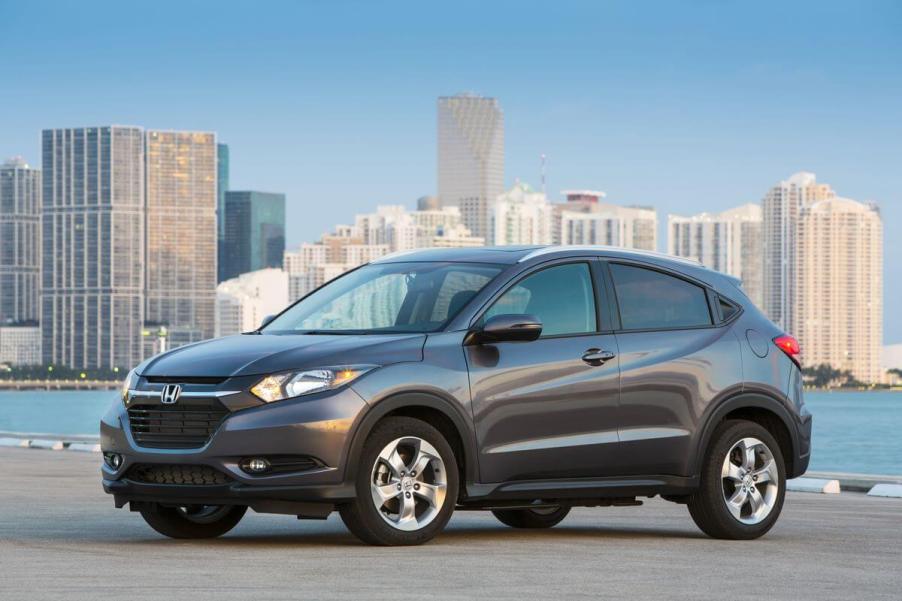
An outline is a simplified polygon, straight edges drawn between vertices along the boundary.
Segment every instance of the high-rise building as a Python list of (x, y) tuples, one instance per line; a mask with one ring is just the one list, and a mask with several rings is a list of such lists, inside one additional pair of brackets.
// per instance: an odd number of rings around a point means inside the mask
[(474, 238), (462, 222), (460, 211), (457, 207), (445, 207), (437, 209), (410, 211), (400, 205), (384, 205), (378, 206), (376, 212), (356, 215), (353, 230), (354, 234), (360, 236), (364, 244), (375, 245), (387, 245), (392, 252), (437, 246), (446, 246), (452, 236), (462, 246), (484, 245), (485, 241), (480, 237)]
[(146, 297), (145, 320), (150, 324), (167, 326), (169, 349), (214, 336), (215, 311), (217, 227), (216, 222), (217, 196), (217, 146), (214, 133), (205, 132), (165, 131), (147, 130), (146, 135)]
[(762, 201), (763, 223), (763, 267), (762, 280), (763, 310), (772, 321), (788, 333), (794, 333), (796, 329), (792, 319), (792, 309), (794, 304), (796, 256), (798, 219), (801, 208), (817, 201), (832, 198), (836, 195), (828, 185), (817, 183), (815, 173), (799, 172), (770, 189)]
[(559, 210), (560, 220), (560, 240), (555, 242), (566, 245), (605, 245), (644, 250), (657, 250), (657, 211), (650, 207), (628, 207), (598, 202), (573, 201), (565, 203)]
[(673, 255), (694, 259), (712, 269), (732, 275), (741, 279), (743, 288), (749, 298), (760, 307), (762, 302), (761, 282), (762, 260), (762, 211), (760, 205), (751, 203), (719, 213), (703, 213), (689, 217), (668, 215), (668, 252)]
[(259, 327), (265, 317), (281, 312), (288, 305), (289, 297), (288, 274), (281, 269), (268, 268), (243, 274), (219, 284), (216, 290), (216, 337), (251, 331)]
[(793, 322), (801, 347), (804, 366), (827, 364), (838, 370), (849, 371), (857, 380), (867, 383), (880, 382), (882, 375), (880, 365), (882, 345), (883, 293), (883, 224), (877, 207), (838, 197), (812, 202), (801, 207), (798, 215), (796, 267)]
[(555, 212), (544, 193), (537, 192), (526, 183), (517, 183), (514, 187), (498, 197), (494, 205), (492, 215), (492, 237), (489, 243), (496, 245), (538, 245), (551, 244)]
[(11, 325), (0, 324), (0, 365), (36, 366), (41, 364), (42, 360), (41, 353), (41, 334), (39, 326), (34, 323), (20, 324)]
[(44, 130), (42, 136), (42, 264), (41, 308), (42, 352), (44, 362), (83, 368), (130, 368), (142, 360), (141, 330), (144, 319), (145, 232), (144, 134), (141, 128), (124, 126), (97, 127)]
[(39, 318), (40, 239), (41, 197), (41, 170), (31, 168), (21, 157), (16, 157), (0, 165), (0, 324), (37, 322)]
[(281, 267), (285, 248), (285, 194), (253, 191), (230, 191), (226, 193), (224, 256), (224, 263), (220, 272), (222, 279), (230, 279), (240, 274), (271, 267)]
[(492, 204), (503, 191), (504, 171), (504, 137), (503, 114), (497, 99), (465, 94), (438, 98), (438, 195), (442, 207), (459, 207), (464, 224), (474, 236), (486, 238), (490, 237)]
[(230, 161), (229, 148), (227, 144), (221, 143), (216, 143), (216, 173), (217, 215), (217, 226), (218, 238), (223, 238), (225, 233), (225, 195), (229, 188)]
[(217, 227), (217, 263), (218, 267), (217, 280), (219, 282), (223, 281), (222, 272), (222, 266), (224, 263), (224, 253), (225, 247), (224, 243), (225, 233), (225, 195), (229, 188), (229, 178), (230, 164), (229, 149), (228, 145), (221, 143), (217, 143), (216, 160), (217, 179), (216, 183), (217, 205), (216, 213)]

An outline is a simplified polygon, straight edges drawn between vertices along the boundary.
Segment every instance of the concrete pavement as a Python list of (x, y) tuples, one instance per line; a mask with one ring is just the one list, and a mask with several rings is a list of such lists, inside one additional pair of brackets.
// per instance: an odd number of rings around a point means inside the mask
[(458, 512), (443, 535), (427, 546), (412, 548), (377, 548), (361, 545), (346, 532), (336, 514), (324, 522), (251, 514), (225, 538), (207, 541), (172, 541), (155, 534), (136, 513), (113, 509), (112, 500), (100, 491), (98, 455), (22, 449), (0, 449), (0, 600), (39, 599), (265, 599), (571, 599), (575, 598), (666, 599), (902, 599), (902, 500), (870, 497), (855, 493), (824, 495), (789, 493), (781, 520), (767, 537), (750, 543), (709, 540), (696, 529), (684, 507), (654, 499), (637, 508), (576, 509), (561, 525), (549, 531), (518, 531), (505, 527), (486, 512)]

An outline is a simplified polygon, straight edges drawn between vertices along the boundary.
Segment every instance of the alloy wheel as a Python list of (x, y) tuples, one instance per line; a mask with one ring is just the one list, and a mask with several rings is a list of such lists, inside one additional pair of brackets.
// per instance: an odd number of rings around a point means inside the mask
[(758, 438), (746, 437), (737, 441), (726, 455), (723, 463), (721, 476), (722, 480), (723, 499), (731, 515), (740, 522), (747, 525), (755, 525), (766, 519), (773, 509), (779, 496), (779, 477), (777, 464), (769, 447)]
[(445, 503), (447, 480), (444, 462), (435, 447), (421, 438), (413, 436), (397, 438), (385, 446), (378, 456), (372, 469), (370, 483), (373, 503), (383, 520), (394, 528), (405, 531), (419, 530), (433, 521)]

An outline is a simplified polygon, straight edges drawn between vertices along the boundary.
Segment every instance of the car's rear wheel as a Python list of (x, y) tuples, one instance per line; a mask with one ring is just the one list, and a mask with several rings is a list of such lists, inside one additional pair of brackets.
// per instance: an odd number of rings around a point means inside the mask
[(762, 536), (772, 528), (781, 511), (785, 494), (785, 468), (781, 449), (772, 435), (758, 423), (742, 420), (730, 420), (720, 424), (714, 433), (703, 463), (699, 490), (688, 500), (689, 511), (698, 527), (709, 536), (726, 539), (752, 539)]
[(156, 531), (171, 538), (186, 539), (214, 538), (225, 534), (237, 525), (247, 511), (247, 506), (196, 505), (173, 507), (152, 504), (142, 508), (140, 512), (145, 521)]
[(570, 507), (562, 506), (543, 507), (514, 509), (502, 509), (492, 510), (493, 515), (500, 521), (506, 525), (515, 528), (531, 529), (542, 528), (550, 528), (561, 522), (570, 513)]
[(380, 422), (371, 432), (364, 445), (355, 482), (356, 500), (339, 507), (341, 518), (352, 533), (363, 541), (374, 545), (414, 545), (429, 541), (445, 527), (453, 511), (458, 493), (458, 469), (452, 449), (440, 432), (428, 423), (410, 417), (391, 417)]

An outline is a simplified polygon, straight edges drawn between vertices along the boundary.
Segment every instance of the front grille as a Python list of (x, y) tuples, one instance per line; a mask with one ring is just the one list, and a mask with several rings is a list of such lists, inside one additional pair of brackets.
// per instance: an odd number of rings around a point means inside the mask
[(125, 476), (126, 479), (136, 482), (154, 484), (194, 485), (224, 485), (232, 481), (227, 475), (211, 467), (203, 465), (177, 465), (155, 464), (137, 464), (130, 467)]
[(179, 449), (198, 448), (205, 445), (229, 412), (217, 399), (193, 398), (189, 399), (179, 399), (178, 403), (173, 405), (153, 404), (134, 404), (127, 409), (132, 435), (138, 444), (145, 447)]

